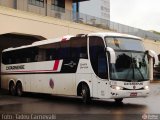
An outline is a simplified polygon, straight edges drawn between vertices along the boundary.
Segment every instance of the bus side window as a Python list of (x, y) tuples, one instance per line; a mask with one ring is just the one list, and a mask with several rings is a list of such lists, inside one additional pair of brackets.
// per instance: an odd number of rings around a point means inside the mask
[(2, 63), (5, 64), (10, 64), (11, 62), (11, 58), (9, 56), (8, 52), (3, 52), (2, 55)]
[(7, 52), (4, 52), (2, 55), (2, 63), (5, 64), (15, 64), (17, 61), (17, 63), (20, 62), (20, 59), (16, 56), (15, 51), (11, 51)]
[(107, 62), (105, 54), (101, 53), (103, 54), (99, 54), (98, 59), (98, 76), (103, 79), (107, 79), (108, 75), (107, 72), (108, 74), (107, 69)]
[[(91, 65), (95, 74), (99, 77), (103, 79), (107, 79), (108, 75), (107, 77), (108, 74), (107, 69), (106, 70), (107, 66), (106, 54), (104, 48), (105, 48), (103, 39), (100, 37), (94, 36), (90, 36), (89, 39), (89, 50)], [(100, 75), (102, 74), (107, 74), (105, 75)]]
[(58, 59), (59, 52), (60, 46), (60, 44), (59, 43), (54, 43), (50, 44), (42, 45), (38, 46), (39, 51), (38, 54), (39, 60), (37, 61), (49, 61)]
[(38, 60), (39, 61), (45, 61), (46, 59), (46, 50), (44, 49), (39, 49)]
[(82, 58), (87, 59), (88, 58), (87, 51), (87, 37), (74, 37), (70, 39), (71, 43), (71, 58), (73, 59), (77, 58), (76, 59)]
[(38, 50), (36, 47), (31, 47), (33, 48), (28, 48), (21, 50), (21, 52), (22, 50), (21, 55), (24, 55), (20, 58), (23, 59), (21, 61), (26, 63), (33, 62), (37, 62), (37, 58)]
[(57, 55), (58, 49), (54, 48), (49, 48), (51, 49), (46, 49), (46, 59), (47, 61), (56, 60), (58, 58)]
[(59, 56), (59, 59), (69, 59), (71, 55), (70, 54), (70, 41), (64, 41), (60, 42)]

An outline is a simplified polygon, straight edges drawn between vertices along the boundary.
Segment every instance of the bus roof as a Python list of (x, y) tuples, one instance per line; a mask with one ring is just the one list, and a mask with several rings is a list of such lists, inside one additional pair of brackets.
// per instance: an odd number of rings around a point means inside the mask
[(131, 35), (119, 33), (111, 32), (99, 32), (97, 33), (91, 33), (87, 35), (90, 36), (99, 36), (103, 38), (107, 36), (111, 36), (120, 37), (124, 37), (131, 38), (138, 39), (142, 40), (140, 39), (142, 38)]
[(53, 43), (60, 42), (60, 41), (64, 41), (68, 40), (72, 37), (75, 37), (72, 35), (69, 35), (65, 36), (57, 38), (50, 39), (38, 41), (36, 42), (31, 43), (33, 44), (18, 47), (13, 48), (13, 47), (8, 48), (3, 50), (2, 52), (10, 51), (15, 50), (26, 48), (33, 47), (37, 46), (42, 45)]
[[(35, 46), (47, 44), (54, 43), (62, 41), (68, 40), (73, 37), (77, 37), (72, 35), (68, 35), (66, 36), (65, 36), (58, 38), (44, 40), (35, 42), (30, 45), (29, 45), (18, 47), (13, 48), (13, 47), (5, 49), (1, 52), (3, 52), (15, 50), (26, 48), (33, 47)], [(99, 32), (97, 33), (90, 33), (86, 35), (91, 36), (98, 36), (104, 38), (105, 36), (109, 36), (122, 37), (132, 38), (141, 40), (141, 38), (131, 35), (124, 34), (111, 32)]]

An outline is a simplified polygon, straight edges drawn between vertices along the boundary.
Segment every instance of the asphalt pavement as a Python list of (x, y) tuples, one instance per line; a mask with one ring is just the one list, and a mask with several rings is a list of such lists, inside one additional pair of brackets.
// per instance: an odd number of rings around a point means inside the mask
[[(54, 96), (43, 94), (38, 94), (28, 93), (23, 96), (24, 97), (10, 96), (8, 93), (1, 90), (0, 93), (0, 112), (1, 114), (0, 119), (7, 120), (11, 119), (12, 120), (16, 120), (27, 119), (34, 119), (41, 120), (46, 119), (69, 120), (105, 120), (103, 119), (112, 120), (142, 120), (142, 118), (148, 118), (148, 120), (160, 120), (160, 83), (151, 83), (150, 87), (151, 91), (149, 96), (145, 98), (128, 98), (124, 99), (122, 104), (118, 105), (119, 104), (115, 104), (114, 100), (100, 101), (92, 101), (92, 103), (88, 105), (83, 104), (81, 100), (82, 99), (77, 98), (61, 97)], [(41, 118), (35, 116), (39, 116), (40, 115), (46, 116)]]

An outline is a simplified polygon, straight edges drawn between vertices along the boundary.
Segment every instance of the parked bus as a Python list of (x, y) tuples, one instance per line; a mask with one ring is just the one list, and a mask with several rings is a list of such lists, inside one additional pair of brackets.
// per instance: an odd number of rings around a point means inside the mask
[[(153, 72), (153, 66), (152, 62), (154, 57), (154, 63), (157, 64), (158, 62), (158, 58), (153, 50), (147, 51), (145, 50), (141, 39), (134, 36), (117, 33), (92, 33), (86, 35), (68, 36), (61, 38), (39, 41), (27, 46), (23, 46), (15, 48), (10, 48), (3, 50), (2, 55), (2, 77), (1, 84), (3, 89), (8, 89), (11, 94), (21, 96), (25, 92), (43, 93), (66, 96), (78, 96), (82, 97), (83, 102), (88, 103), (93, 99), (105, 100), (108, 99), (115, 99), (115, 101), (119, 103), (122, 102), (123, 98), (142, 97), (146, 97), (149, 93), (149, 73)], [(151, 72), (148, 72), (150, 68)]]

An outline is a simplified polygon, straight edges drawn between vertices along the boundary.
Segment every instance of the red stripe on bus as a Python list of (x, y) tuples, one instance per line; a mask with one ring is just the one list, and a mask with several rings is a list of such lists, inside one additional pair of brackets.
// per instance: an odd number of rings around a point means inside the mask
[(55, 71), (59, 70), (58, 69), (59, 64), (60, 60), (55, 60), (54, 66), (53, 69)]

